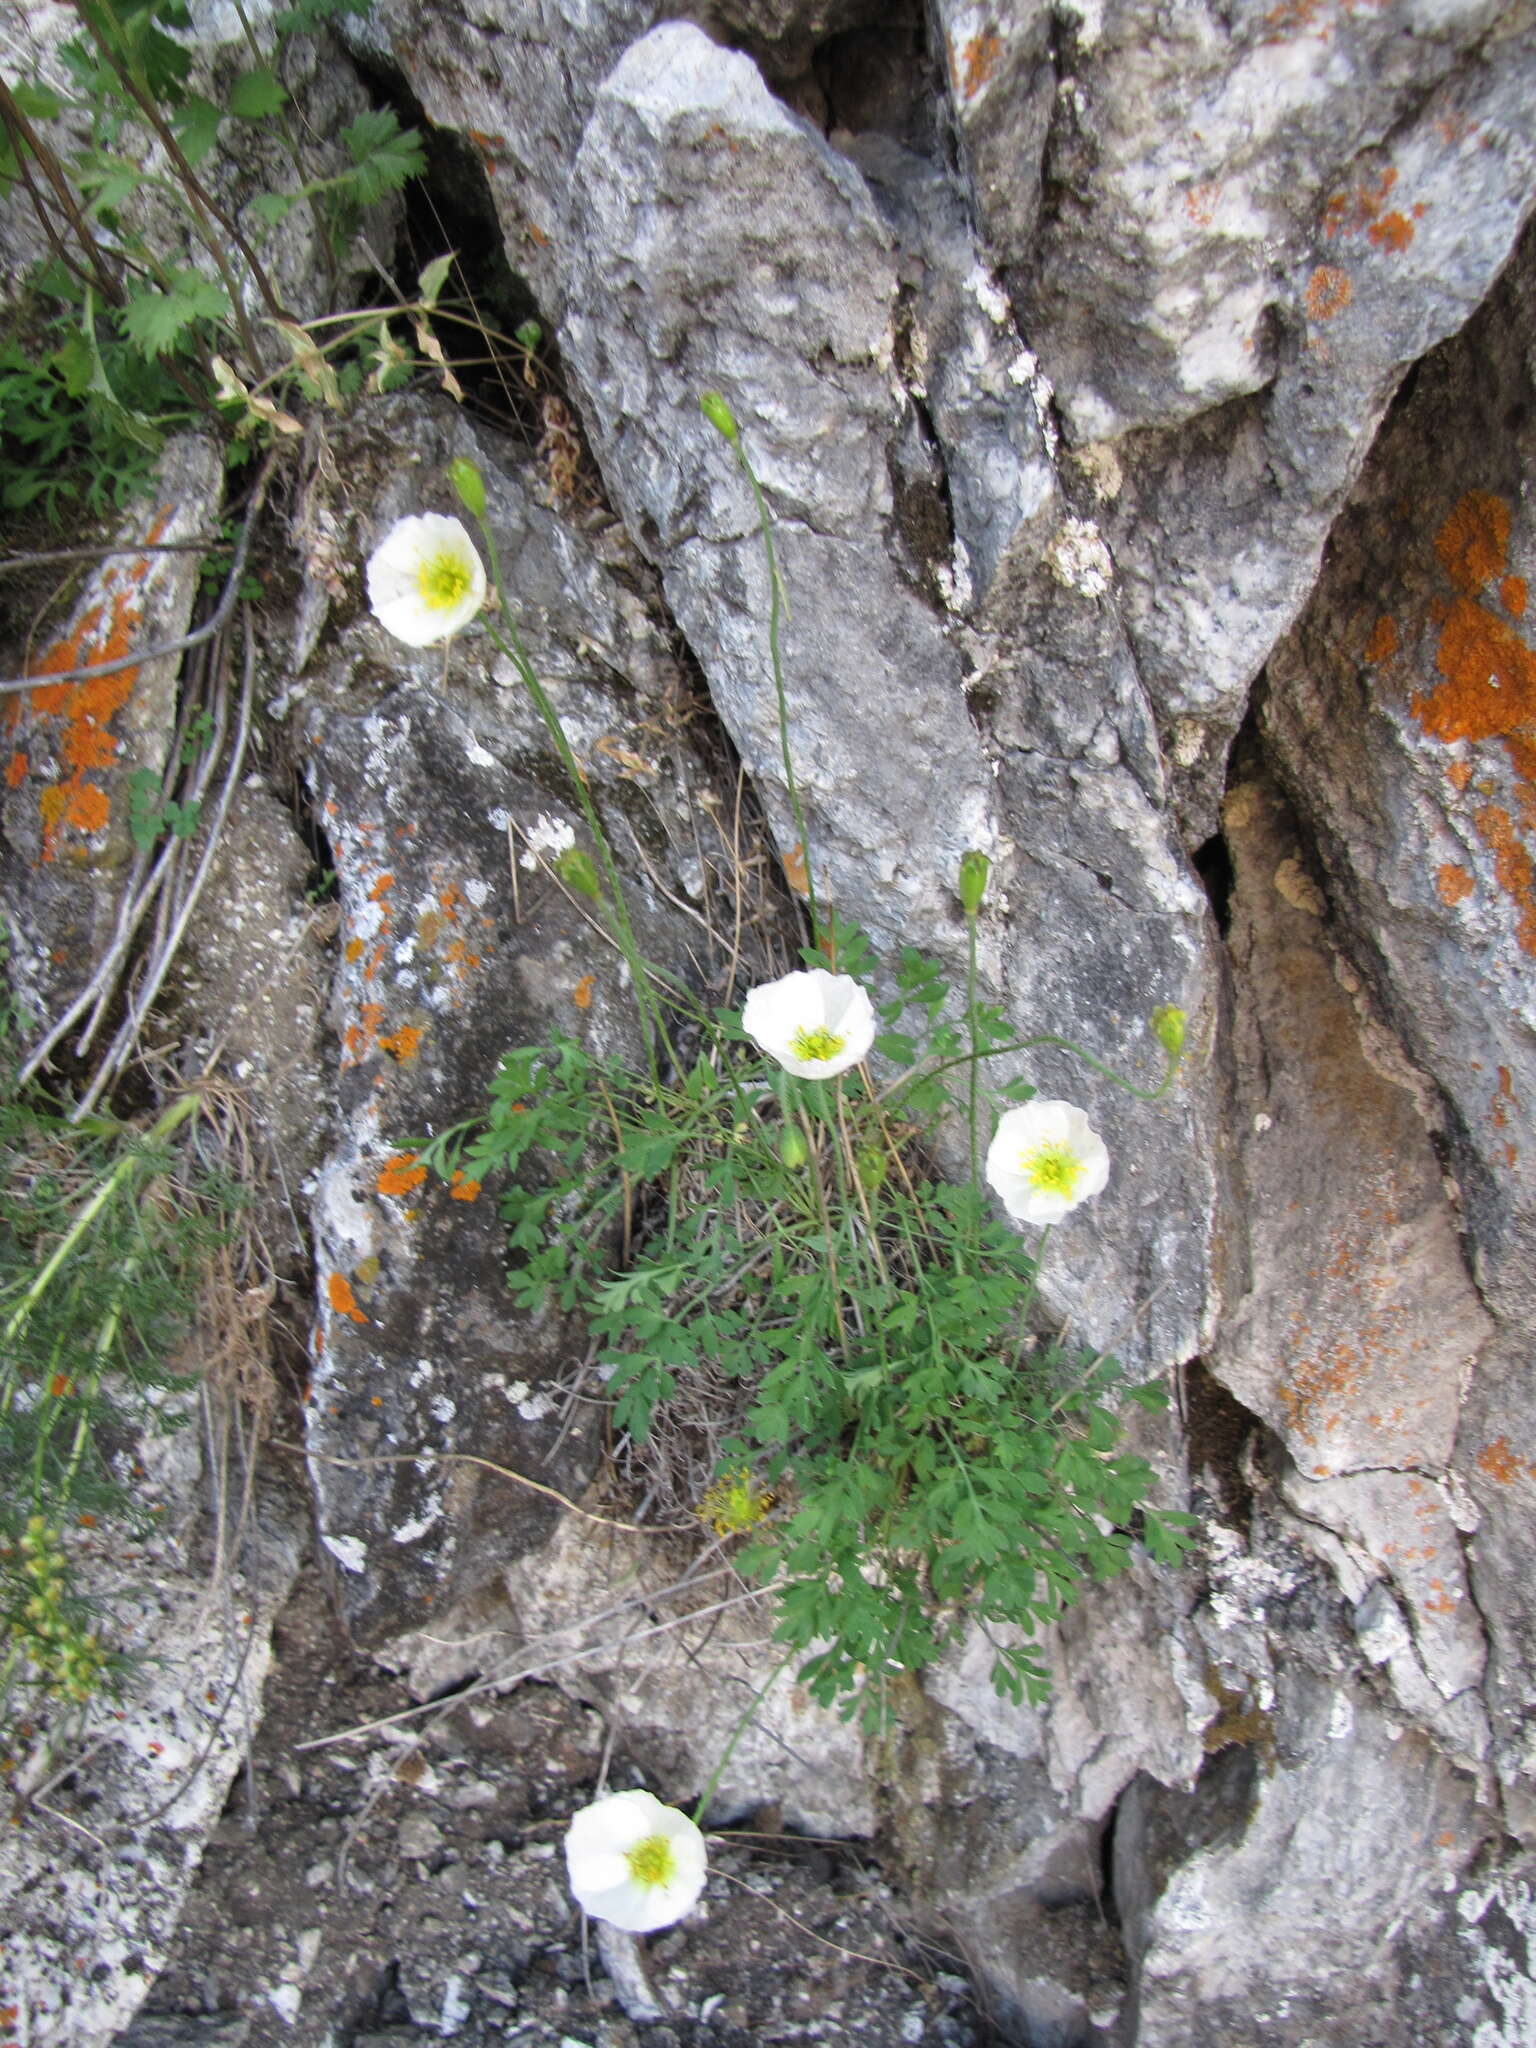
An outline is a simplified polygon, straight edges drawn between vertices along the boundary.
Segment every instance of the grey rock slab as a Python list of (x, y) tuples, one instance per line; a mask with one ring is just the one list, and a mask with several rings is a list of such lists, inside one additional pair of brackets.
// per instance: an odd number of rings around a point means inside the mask
[(362, 21), (347, 23), (347, 32), (358, 51), (398, 65), (431, 123), (461, 135), (486, 175), (513, 268), (531, 280), (546, 315), (557, 320), (564, 306), (569, 266), (565, 224), (574, 154), (599, 84), (627, 46), (650, 26), (657, 12), (655, 0), (507, 0), (479, 0), (450, 14), (416, 0), (380, 0)]
[(1490, 1308), (1527, 1332), (1536, 1326), (1536, 1155), (1524, 1138), (1536, 1089), (1536, 908), (1529, 716), (1536, 701), (1536, 647), (1524, 609), (1536, 533), (1525, 484), (1536, 449), (1528, 417), (1533, 394), (1528, 339), (1536, 309), (1536, 246), (1529, 237), (1478, 319), (1422, 365), (1411, 397), (1395, 413), (1332, 543), (1328, 570), (1302, 619), (1272, 661), (1263, 722), (1286, 785), (1324, 864), (1329, 894), (1356, 971), (1444, 1105), (1447, 1147), (1463, 1207), (1477, 1282)]
[[(1055, 740), (1050, 713), (1014, 718), (1000, 780), (965, 706), (965, 669), (997, 654), (1012, 621), (1000, 618), (981, 652), (963, 649), (922, 576), (903, 572), (902, 502), (891, 477), (913, 416), (894, 361), (901, 292), (894, 234), (856, 169), (767, 93), (753, 66), (682, 25), (665, 25), (632, 47), (599, 92), (581, 150), (573, 212), (580, 280), (565, 335), (595, 450), (627, 525), (661, 567), (666, 592), (787, 852), (793, 847), (765, 634), (770, 592), (750, 495), (724, 444), (697, 412), (699, 392), (718, 387), (734, 408), (773, 507), (788, 608), (783, 640), (790, 737), (821, 891), (884, 947), (905, 939), (957, 961), (963, 936), (952, 891), (961, 852), (1016, 836), (1030, 906), (1009, 929), (987, 929), (984, 960), (1023, 1028), (1079, 1032), (1097, 1055), (1146, 1062), (1144, 1016), (1158, 998), (1199, 1010), (1206, 1000), (1202, 898), (1137, 775), (1156, 787), (1150, 716), (1123, 661), (1105, 708), (1063, 744), (1087, 752), (1081, 774), (1025, 751)], [(1127, 1340), (1138, 1357), (1187, 1354), (1202, 1327), (1208, 1182), (1199, 1166), (1175, 1166), (1160, 1198), (1129, 1137), (1121, 1142), (1132, 1206), (1112, 1219), (1072, 1274), (1088, 1342), (1106, 1342), (1161, 1290)], [(968, 333), (976, 387), (1013, 481), (1045, 506), (1054, 496), (1022, 352), (1004, 330), (985, 274), (972, 275), (941, 197), (886, 152), (878, 159), (898, 217), (929, 218), (948, 267), (932, 298), (938, 421), (959, 447), (967, 418), (963, 374), (940, 344)], [(1014, 546), (1007, 586), (1024, 579), (1065, 523), (1064, 511), (1031, 536), (1026, 507), (971, 527), (980, 575)], [(1039, 572), (1069, 607), (1094, 605), (1100, 588), (1066, 554)], [(1161, 1128), (1142, 1148), (1164, 1174), (1170, 1135)], [(1032, 703), (1053, 699), (1043, 676)]]
[[(1056, 49), (1060, 71), (1048, 165), (1053, 202), (1018, 219), (1018, 197), (1037, 178), (1039, 108), (1027, 93), (997, 94), (1018, 45), (1038, 35), (1039, 10), (1024, 5), (998, 22), (957, 6), (947, 23), (959, 127), (978, 126), (969, 158), (987, 256), (1007, 275), (1027, 342), (1039, 357), (1067, 435), (1110, 481), (1099, 516), (1122, 579), (1121, 605), (1142, 676), (1176, 749), (1180, 803), (1192, 842), (1209, 832), (1223, 758), (1255, 675), (1306, 599), (1331, 522), (1406, 366), (1464, 323), (1496, 278), (1536, 197), (1536, 161), (1524, 119), (1536, 49), (1525, 13), (1481, 5), (1417, 22), (1397, 14), (1251, 8), (1232, 18), (1193, 4), (1173, 11), (1092, 9)], [(1001, 117), (1008, 140), (981, 131)]]
[(677, 1570), (678, 1554), (650, 1529), (636, 1529), (602, 1509), (564, 1516), (548, 1542), (504, 1563), (475, 1606), (460, 1608), (454, 1627), (433, 1624), (396, 1642), (390, 1653), (418, 1695), (429, 1696), (484, 1668), (487, 1641), (497, 1644), (494, 1678), (501, 1697), (513, 1689), (523, 1671), (597, 1705), (622, 1728), (625, 1753), (646, 1773), (646, 1783), (664, 1799), (692, 1801), (711, 1780), (755, 1696), (760, 1698), (716, 1786), (709, 1811), (722, 1824), (762, 1806), (775, 1805), (794, 1829), (823, 1836), (869, 1835), (875, 1830), (875, 1797), (856, 1724), (816, 1705), (771, 1640), (772, 1596), (754, 1595), (726, 1570), (699, 1574), (696, 1585)]
[(1283, 1673), (1274, 1714), (1274, 1760), (1238, 1757), (1224, 1768), (1241, 1770), (1238, 1800), (1204, 1842), (1210, 1821), (1195, 1808), (1165, 1880), (1151, 1862), (1151, 1884), (1138, 1889), (1134, 1835), (1115, 1888), (1135, 1908), (1126, 1935), (1140, 1966), (1134, 1990), (1137, 2048), (1239, 2048), (1280, 2042), (1294, 2048), (1318, 2038), (1355, 2048), (1392, 2037), (1402, 2005), (1388, 1947), (1400, 1924), (1435, 1900), (1469, 1862), (1486, 1828), (1466, 1779), (1443, 1760), (1425, 1738), (1394, 1723), (1353, 1681), (1293, 1665)]
[[(490, 1465), (578, 1491), (597, 1456), (587, 1411), (567, 1433), (551, 1385), (579, 1363), (586, 1341), (566, 1319), (517, 1311), (505, 1289), (506, 1249), (493, 1191), (429, 1182), (409, 1143), (479, 1110), (502, 1051), (564, 1032), (644, 1066), (622, 960), (542, 872), (522, 866), (541, 819), (584, 837), (578, 805), (532, 704), (483, 636), (413, 653), (366, 617), (354, 617), (291, 693), (313, 800), (337, 873), (340, 914), (333, 985), (335, 1127), (311, 1192), (320, 1291), (305, 1430), (321, 1530), (349, 1626), (373, 1645), (474, 1594), (504, 1560), (547, 1536), (554, 1507)], [(638, 564), (622, 575), (537, 500), (528, 477), (454, 411), (399, 399), (360, 409), (335, 438), (335, 463), (348, 477), (360, 557), (402, 513), (447, 506), (446, 462), (462, 454), (481, 464), (512, 606), (617, 849), (642, 946), (654, 957), (683, 959), (698, 926), (664, 900), (665, 889), (688, 907), (682, 869), (697, 867), (694, 803), (711, 792), (663, 695), (682, 681), (638, 592)]]
[(1457, 1447), (1457, 1466), (1476, 1505), (1479, 1523), (1467, 1546), (1471, 1587), (1486, 1629), (1490, 1654), (1485, 1689), (1494, 1735), (1492, 1755), (1503, 1786), (1506, 1816), (1512, 1829), (1528, 1841), (1536, 1834), (1536, 1591), (1531, 1570), (1531, 1530), (1536, 1504), (1536, 1407), (1531, 1388), (1528, 1341), (1511, 1336), (1486, 1358), (1464, 1411)]
[(5, 1924), (5, 2000), (18, 2008), (17, 2031), (30, 2048), (103, 2048), (133, 2017), (150, 1988), (262, 1711), (263, 1689), (272, 1663), (272, 1622), (295, 1575), (305, 1535), (294, 1503), (259, 1484), (238, 1561), (216, 1587), (210, 1580), (200, 1508), (206, 1484), (197, 1419), (189, 1427), (142, 1445), (144, 1503), (161, 1507), (164, 1517), (137, 1543), (77, 1537), (75, 1562), (82, 1592), (99, 1606), (105, 1637), (124, 1657), (119, 1695), (100, 1694), (67, 1717), (43, 1700), (30, 1711), (31, 1733), (9, 1785), (20, 1798), (41, 1794), (34, 1809), (19, 1812), (0, 1861), (0, 1923)]
[(986, 835), (991, 778), (964, 711), (959, 659), (934, 611), (889, 562), (883, 541), (894, 510), (888, 456), (907, 405), (891, 374), (898, 280), (892, 239), (857, 171), (770, 96), (749, 60), (718, 49), (694, 28), (661, 26), (631, 49), (601, 89), (580, 153), (575, 211), (581, 266), (565, 337), (600, 465), (628, 526), (660, 564), (669, 602), (706, 670), (717, 705), (787, 840), (776, 704), (766, 653), (768, 590), (751, 497), (725, 444), (697, 413), (700, 392), (719, 387), (734, 407), (773, 507), (790, 612), (783, 637), (792, 742), (811, 830), (811, 849), (839, 906), (886, 940), (917, 911), (931, 919), (948, 897), (960, 852)]
[(1223, 1384), (1276, 1431), (1308, 1479), (1380, 1467), (1443, 1469), (1448, 1464), (1464, 1387), (1493, 1327), (1467, 1275), (1461, 1244), (1411, 1070), (1356, 1006), (1329, 940), (1328, 905), (1295, 820), (1272, 781), (1251, 764), (1226, 795), (1222, 821), (1235, 872), (1230, 939), (1234, 994), (1231, 1123), (1237, 1196), (1230, 1232), (1224, 1327), (1210, 1365)]
[(1368, 1567), (1389, 1576), (1400, 1593), (1423, 1664), (1442, 1697), (1449, 1700), (1479, 1684), (1485, 1667), (1486, 1645), (1481, 1619), (1471, 1597), (1460, 1532), (1444, 1490), (1426, 1475), (1386, 1471), (1342, 1475), (1314, 1481), (1288, 1474), (1283, 1490), (1286, 1500), (1304, 1520), (1325, 1522), (1369, 1560)]

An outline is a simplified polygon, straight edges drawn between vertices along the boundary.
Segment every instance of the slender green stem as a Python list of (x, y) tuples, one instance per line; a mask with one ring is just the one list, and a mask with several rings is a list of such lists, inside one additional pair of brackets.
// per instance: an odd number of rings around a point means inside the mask
[(795, 776), (789, 740), (787, 703), (780, 648), (780, 623), (784, 607), (783, 588), (772, 533), (772, 523), (765, 498), (742, 441), (734, 443), (739, 463), (753, 493), (769, 571), (770, 587), (769, 649), (776, 696), (778, 726), (787, 794), (798, 834), (814, 943), (820, 937), (820, 928), (809, 834)]
[(918, 1081), (932, 1078), (965, 1062), (1047, 1047), (1064, 1050), (1122, 1090), (1140, 1101), (1157, 1102), (1167, 1095), (1181, 1063), (1178, 1058), (1169, 1058), (1166, 1074), (1156, 1089), (1141, 1089), (1074, 1042), (1054, 1034), (1041, 1035), (988, 1048), (984, 1051), (962, 1053), (931, 1066), (921, 1064), (893, 1082), (882, 1092), (882, 1098), (895, 1102), (904, 1090)]
[(768, 1693), (779, 1676), (799, 1652), (792, 1648), (778, 1663), (735, 1725), (716, 1767), (699, 1799), (692, 1816), (695, 1826), (701, 1826), (710, 1801), (726, 1768), (742, 1736), (759, 1711)]
[[(53, 1280), (101, 1213), (142, 1164), (141, 1154), (134, 1152), (123, 1155), (104, 1178), (82, 1208), (5, 1323), (2, 1340), (8, 1350)], [(198, 1107), (202, 1097), (195, 1090), (176, 1099), (146, 1134), (145, 1145), (152, 1146), (164, 1142)], [(4, 1406), (8, 1409), (12, 1398), (8, 1393)]]
[(968, 1129), (970, 1172), (973, 1185), (980, 1185), (978, 1145), (978, 1104), (980, 1048), (978, 1044), (976, 1027), (977, 921), (973, 913), (967, 916), (967, 938), (966, 1021), (970, 1047), (968, 1082)]
[(553, 741), (593, 839), (608, 887), (618, 941), (629, 969), (645, 1033), (647, 1058), (653, 1083), (659, 1083), (657, 1044), (676, 1062), (648, 968), (639, 952), (612, 852), (559, 717), (540, 682), (513, 623), (494, 538), (487, 519), (478, 519), (490, 562), (492, 578), (501, 600), (505, 634), (489, 621), (486, 626), (494, 643), (513, 663)]

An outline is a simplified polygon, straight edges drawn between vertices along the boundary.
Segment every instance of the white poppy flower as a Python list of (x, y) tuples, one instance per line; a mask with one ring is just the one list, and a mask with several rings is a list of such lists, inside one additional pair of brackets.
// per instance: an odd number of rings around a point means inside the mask
[(807, 1078), (831, 1078), (857, 1063), (867, 1055), (875, 1035), (875, 1017), (869, 994), (856, 980), (818, 968), (794, 973), (753, 989), (747, 997), (741, 1022), (747, 1036), (791, 1074)]
[(985, 1179), (1001, 1197), (1009, 1215), (1038, 1225), (1054, 1223), (1104, 1188), (1109, 1174), (1109, 1153), (1083, 1110), (1065, 1101), (1038, 1099), (1006, 1111), (1000, 1119), (987, 1154)]
[(706, 1850), (703, 1836), (691, 1818), (641, 1789), (608, 1795), (574, 1814), (564, 1842), (569, 1884), (577, 1902), (587, 1914), (629, 1932), (644, 1933), (673, 1924), (694, 1908), (706, 1880)]
[(384, 629), (411, 647), (425, 647), (455, 634), (475, 617), (485, 601), (486, 581), (483, 565), (466, 528), (457, 518), (430, 513), (403, 518), (390, 529), (367, 563), (366, 578), (370, 606)]

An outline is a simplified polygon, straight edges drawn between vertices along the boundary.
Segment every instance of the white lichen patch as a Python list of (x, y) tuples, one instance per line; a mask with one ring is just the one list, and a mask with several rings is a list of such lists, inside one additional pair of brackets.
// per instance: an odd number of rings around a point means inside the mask
[(576, 844), (574, 828), (567, 819), (540, 814), (531, 825), (523, 828), (524, 849), (519, 856), (519, 866), (528, 871), (536, 870), (541, 864), (554, 862), (562, 853), (572, 850)]
[(367, 1546), (361, 1539), (351, 1536), (339, 1536), (323, 1531), (321, 1539), (327, 1549), (348, 1573), (360, 1574), (367, 1568)]
[(1108, 548), (1094, 522), (1073, 516), (1064, 521), (1045, 551), (1045, 560), (1052, 574), (1061, 585), (1091, 599), (1102, 597), (1108, 591), (1113, 575), (1113, 561)]

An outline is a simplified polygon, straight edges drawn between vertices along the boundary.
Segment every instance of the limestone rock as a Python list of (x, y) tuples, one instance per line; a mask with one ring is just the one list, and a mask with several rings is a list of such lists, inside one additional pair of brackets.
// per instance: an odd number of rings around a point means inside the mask
[(1357, 500), (1335, 534), (1328, 572), (1295, 633), (1275, 655), (1264, 717), (1282, 770), (1324, 857), (1353, 958), (1412, 1058), (1432, 1079), (1447, 1105), (1447, 1144), (1466, 1214), (1478, 1281), (1491, 1306), (1529, 1328), (1536, 1313), (1536, 1154), (1521, 1140), (1536, 1082), (1530, 747), (1527, 730), (1536, 683), (1523, 576), (1536, 536), (1523, 483), (1536, 443), (1528, 421), (1533, 389), (1527, 341), (1536, 301), (1536, 248), (1530, 240), (1466, 335), (1431, 356), (1387, 428)]

